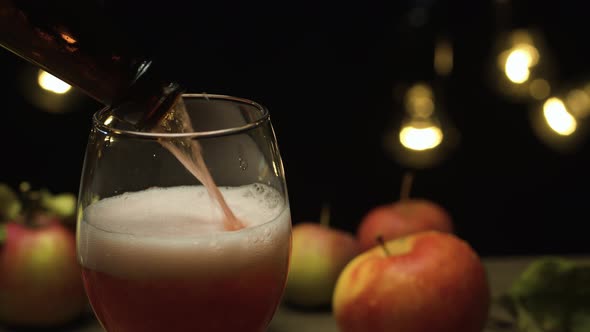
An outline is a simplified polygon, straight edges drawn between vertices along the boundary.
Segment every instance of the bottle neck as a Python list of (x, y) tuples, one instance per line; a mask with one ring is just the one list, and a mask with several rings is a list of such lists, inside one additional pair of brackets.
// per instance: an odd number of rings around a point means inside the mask
[(151, 63), (139, 75), (121, 94), (117, 94), (110, 107), (116, 111), (119, 116), (123, 117), (127, 114), (141, 114), (141, 118), (127, 121), (133, 125), (136, 130), (148, 130), (156, 126), (166, 112), (174, 106), (184, 92), (184, 88), (179, 84), (173, 81), (165, 79), (162, 74), (162, 70), (155, 65)]
[(103, 1), (93, 0), (57, 0), (48, 2), (35, 0), (0, 0), (0, 45), (74, 86), (103, 104), (145, 114), (143, 121), (138, 121), (136, 125), (149, 124), (157, 119), (176, 101), (182, 90), (179, 85), (165, 78), (165, 71), (140, 48), (132, 43), (132, 39), (112, 18), (113, 8), (107, 8)]

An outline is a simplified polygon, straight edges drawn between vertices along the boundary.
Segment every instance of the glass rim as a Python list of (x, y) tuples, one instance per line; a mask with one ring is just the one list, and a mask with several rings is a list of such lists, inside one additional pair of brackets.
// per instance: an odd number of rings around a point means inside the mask
[(111, 109), (111, 106), (106, 106), (94, 113), (93, 118), (93, 127), (108, 135), (127, 136), (142, 138), (152, 138), (156, 139), (163, 138), (201, 138), (225, 136), (244, 132), (258, 127), (269, 120), (269, 113), (267, 108), (260, 104), (249, 99), (221, 94), (195, 93), (182, 93), (182, 99), (211, 99), (222, 100), (249, 105), (254, 107), (260, 112), (260, 116), (253, 121), (247, 123), (241, 126), (231, 127), (222, 129), (203, 131), (196, 131), (184, 133), (168, 133), (144, 132), (140, 131), (115, 128), (99, 121), (99, 116)]

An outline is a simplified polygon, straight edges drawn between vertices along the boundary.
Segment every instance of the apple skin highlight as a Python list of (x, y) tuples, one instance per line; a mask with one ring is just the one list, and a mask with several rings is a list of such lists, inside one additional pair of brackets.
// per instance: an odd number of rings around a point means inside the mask
[(467, 243), (451, 234), (434, 231), (427, 231), (386, 242), (387, 252), (380, 245), (358, 256), (345, 267), (337, 282), (333, 298), (334, 315), (341, 332), (360, 332), (364, 331), (381, 332), (390, 331), (417, 332), (481, 332), (487, 320), (490, 304), (490, 292), (485, 270), (478, 256)]

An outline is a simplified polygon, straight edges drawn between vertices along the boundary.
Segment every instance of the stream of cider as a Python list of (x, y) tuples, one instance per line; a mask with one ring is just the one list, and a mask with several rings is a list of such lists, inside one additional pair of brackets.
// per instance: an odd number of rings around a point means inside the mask
[[(235, 217), (224, 198), (211, 175), (205, 163), (199, 142), (190, 138), (175, 138), (173, 139), (160, 140), (160, 144), (174, 155), (178, 160), (195, 178), (201, 182), (216, 205), (221, 209), (223, 216), (224, 230), (229, 231), (239, 230), (244, 227), (243, 223)], [(189, 115), (180, 96), (173, 106), (163, 117), (153, 131), (167, 133), (174, 132), (189, 133), (194, 132)]]

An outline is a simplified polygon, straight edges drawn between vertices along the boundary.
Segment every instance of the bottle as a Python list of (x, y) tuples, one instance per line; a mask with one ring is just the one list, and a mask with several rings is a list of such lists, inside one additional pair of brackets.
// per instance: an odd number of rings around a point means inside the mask
[(105, 0), (55, 0), (49, 1), (27, 0), (0, 0), (0, 45), (19, 56), (76, 87), (103, 104), (113, 107), (141, 112), (142, 117), (133, 123), (135, 128), (142, 130), (150, 127), (170, 108), (176, 103), (183, 91), (182, 87), (174, 81), (166, 78), (156, 62), (126, 35), (126, 31), (116, 24), (113, 19), (113, 10)]

